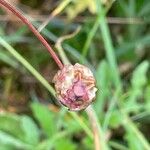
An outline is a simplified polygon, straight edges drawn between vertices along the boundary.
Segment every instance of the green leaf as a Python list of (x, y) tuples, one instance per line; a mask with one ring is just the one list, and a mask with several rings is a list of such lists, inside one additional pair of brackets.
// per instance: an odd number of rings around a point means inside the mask
[(15, 68), (19, 67), (18, 66), (18, 63), (12, 58), (8, 52), (0, 50), (0, 61), (2, 61), (7, 64)]
[(57, 129), (55, 117), (52, 111), (51, 113), (48, 108), (48, 107), (45, 106), (39, 103), (32, 103), (31, 106), (33, 113), (35, 117), (39, 123), (42, 128), (44, 133), (49, 137), (53, 136), (57, 131)]
[(37, 126), (30, 117), (26, 116), (22, 116), (21, 119), (21, 126), (24, 132), (25, 136), (25, 140), (26, 142), (34, 145), (38, 144), (39, 140), (39, 130)]
[(0, 144), (1, 142), (3, 146), (6, 145), (7, 146), (8, 145), (12, 146), (11, 145), (15, 147), (16, 148), (20, 148), (26, 150), (32, 149), (33, 148), (32, 145), (29, 145), (14, 137), (2, 131), (0, 131)]
[(129, 147), (130, 150), (144, 150), (144, 148), (138, 139), (132, 131), (133, 130), (129, 130), (128, 128), (128, 131), (125, 136), (126, 141), (127, 140)]
[[(74, 133), (76, 133), (82, 131), (82, 127), (78, 124), (76, 122), (74, 119), (72, 119), (68, 120), (65, 124), (65, 127), (67, 131)], [(85, 120), (84, 119), (84, 121), (85, 121)]]
[(94, 148), (93, 139), (92, 141), (89, 137), (85, 137), (83, 140), (84, 147), (87, 149), (93, 150)]
[[(129, 93), (130, 93), (129, 96), (128, 100), (126, 102), (124, 107), (127, 108), (138, 106), (138, 101), (137, 101), (140, 97), (141, 99), (141, 97), (143, 93), (143, 87), (146, 85), (147, 81), (146, 73), (148, 69), (149, 65), (150, 64), (146, 61), (143, 62), (137, 67), (133, 73), (131, 81), (131, 86), (132, 86)], [(138, 111), (139, 110), (134, 110), (134, 112)]]
[(17, 139), (22, 141), (22, 142), (30, 144), (35, 145), (38, 143), (39, 139), (39, 133), (38, 129), (36, 125), (33, 121), (32, 119), (27, 116), (18, 116), (14, 114), (4, 113), (0, 115), (0, 130), (8, 134), (8, 136), (11, 136)]
[(136, 89), (142, 88), (147, 82), (146, 72), (147, 72), (149, 65), (150, 64), (146, 61), (143, 62), (137, 67), (133, 73), (131, 81), (132, 85), (133, 88)]
[(58, 140), (63, 138), (67, 136), (69, 133), (65, 131), (60, 132), (62, 131), (58, 132), (60, 133), (55, 134), (52, 138), (48, 138), (39, 143), (38, 147), (37, 145), (37, 150), (51, 150), (51, 148), (53, 148), (55, 144), (56, 140), (57, 142)]
[(110, 69), (108, 64), (105, 60), (101, 62), (98, 67), (96, 73), (96, 78), (98, 90), (97, 94), (97, 98), (95, 104), (95, 109), (98, 114), (102, 114), (100, 115), (103, 116), (103, 107), (104, 109), (105, 100), (110, 94), (111, 77), (111, 74)]
[(120, 113), (118, 113), (120, 112), (116, 110), (112, 112), (114, 113), (111, 114), (110, 121), (110, 127), (114, 128), (118, 128), (121, 124), (122, 122), (122, 118)]
[(9, 144), (5, 144), (2, 142), (0, 142), (0, 148), (3, 150), (14, 150), (16, 148), (14, 146)]
[(15, 137), (23, 140), (24, 134), (24, 133), (21, 127), (21, 121), (19, 117), (17, 115), (13, 114), (3, 113), (4, 114), (0, 114), (0, 130), (1, 130), (8, 133), (13, 136)]
[(61, 139), (56, 142), (55, 143), (55, 149), (58, 150), (66, 150), (64, 149), (71, 150), (76, 150), (76, 145), (68, 139)]
[(145, 96), (146, 104), (146, 108), (149, 112), (150, 110), (150, 86), (148, 86), (145, 91)]

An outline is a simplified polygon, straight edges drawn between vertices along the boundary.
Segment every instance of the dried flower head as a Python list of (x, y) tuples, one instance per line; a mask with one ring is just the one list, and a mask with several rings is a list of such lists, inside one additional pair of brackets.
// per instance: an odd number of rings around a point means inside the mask
[(93, 75), (89, 68), (86, 67), (80, 64), (76, 63), (75, 65), (65, 65), (63, 69), (58, 71), (56, 75), (54, 77), (53, 81), (55, 85), (56, 92), (58, 100), (64, 105), (70, 109), (68, 110), (76, 110), (76, 111), (84, 109), (91, 104), (91, 103), (95, 98), (97, 89), (95, 86), (95, 80)]

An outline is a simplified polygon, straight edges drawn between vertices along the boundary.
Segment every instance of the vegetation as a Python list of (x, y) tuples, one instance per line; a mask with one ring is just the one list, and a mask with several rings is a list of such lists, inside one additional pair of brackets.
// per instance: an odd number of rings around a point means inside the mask
[(150, 0), (143, 1), (139, 0), (80, 0), (60, 0), (42, 1), (32, 0), (28, 1), (22, 0), (14, 0), (13, 5), (20, 9), (40, 32), (59, 56), (64, 64), (71, 62), (73, 64), (77, 62), (88, 66), (93, 72), (96, 78), (98, 91), (97, 96), (91, 107), (84, 111), (75, 112), (69, 111), (64, 107), (59, 104), (55, 96), (55, 92), (52, 81), (53, 77), (59, 68), (38, 39), (31, 32), (28, 27), (21, 22), (17, 17), (8, 10), (0, 6), (0, 90), (0, 150), (14, 150), (18, 149), (29, 150), (66, 150), (75, 150), (79, 149), (86, 150), (100, 149), (125, 150), (150, 150), (150, 58), (150, 33), (149, 25), (150, 17)]

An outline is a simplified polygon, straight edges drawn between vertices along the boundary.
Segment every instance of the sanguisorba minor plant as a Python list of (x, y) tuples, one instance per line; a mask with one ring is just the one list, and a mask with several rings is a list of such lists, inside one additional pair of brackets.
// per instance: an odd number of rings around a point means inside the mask
[[(68, 64), (70, 65), (64, 65), (60, 60), (56, 54), (48, 43), (32, 24), (17, 8), (11, 5), (11, 4), (4, 0), (0, 0), (0, 6), (9, 10), (13, 13), (19, 18), (20, 18), (22, 22), (26, 24), (28, 27), (45, 47), (51, 55), (54, 60), (60, 69), (56, 74), (54, 77), (53, 81), (55, 85), (56, 94), (55, 96), (58, 100), (59, 102), (65, 106), (70, 110), (75, 111), (77, 111), (85, 109), (86, 112), (89, 118), (90, 123), (92, 128), (95, 148), (95, 150), (101, 150), (99, 149), (107, 150), (108, 148), (106, 142), (104, 138), (103, 132), (95, 112), (91, 105), (90, 105), (94, 100), (96, 96), (96, 92), (97, 90), (96, 86), (96, 82), (92, 72), (91, 73), (90, 69), (83, 65), (77, 63), (74, 65)], [(72, 113), (70, 113), (74, 116), (76, 115)], [(51, 95), (54, 95), (53, 91)]]
[(41, 42), (49, 52), (56, 63), (60, 69), (54, 77), (53, 81), (55, 85), (56, 95), (58, 99), (59, 102), (65, 106), (70, 110), (80, 110), (84, 109), (92, 103), (96, 96), (97, 87), (96, 89), (95, 79), (90, 69), (83, 65), (77, 63), (74, 65), (63, 65), (62, 63), (56, 54), (48, 43), (43, 37), (36, 29), (28, 19), (13, 6), (4, 0), (0, 0), (0, 3), (2, 7), (6, 7), (8, 9), (24, 22), (35, 35)]

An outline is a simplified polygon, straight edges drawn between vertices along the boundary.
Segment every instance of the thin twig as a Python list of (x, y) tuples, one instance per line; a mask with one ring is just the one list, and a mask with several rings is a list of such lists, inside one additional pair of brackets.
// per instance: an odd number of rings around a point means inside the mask
[(64, 64), (70, 64), (70, 63), (62, 47), (62, 42), (65, 40), (69, 39), (73, 37), (80, 31), (81, 27), (79, 26), (73, 33), (66, 35), (63, 36), (59, 38), (58, 39), (56, 42), (55, 46), (57, 49), (62, 60)]
[(94, 139), (95, 145), (94, 143), (95, 147), (95, 150), (101, 150), (102, 148), (102, 146), (100, 144), (100, 137), (97, 125), (95, 119), (94, 115), (93, 117), (93, 113), (91, 109), (92, 108), (88, 108), (87, 107), (86, 112), (89, 118), (89, 120), (91, 124), (92, 129), (93, 131)]
[(98, 121), (98, 119), (92, 106), (90, 105), (86, 110), (86, 112), (88, 116), (92, 127), (94, 138), (95, 146), (95, 150), (108, 150), (108, 148), (105, 141), (105, 137), (103, 137), (103, 134), (101, 129), (100, 124)]
[[(110, 30), (107, 23), (106, 17), (105, 10), (101, 2), (102, 1), (96, 0), (95, 3), (97, 6), (97, 14), (99, 17), (99, 24), (101, 31), (101, 35), (103, 39), (104, 43), (104, 45), (106, 52), (106, 56), (109, 64), (112, 69), (112, 76), (114, 83), (115, 87), (120, 89), (121, 92), (122, 90), (122, 84), (121, 80), (120, 75), (117, 64), (117, 61), (115, 57), (114, 49), (111, 37)], [(103, 13), (103, 15), (98, 15), (102, 13)]]
[(55, 10), (54, 8), (54, 10), (47, 18), (40, 26), (38, 29), (39, 32), (41, 32), (53, 18), (61, 12), (71, 1), (72, 0), (65, 0), (61, 2), (58, 7), (57, 6)]
[(46, 48), (49, 52), (61, 70), (63, 68), (63, 64), (62, 63), (56, 54), (48, 43), (43, 37), (36, 29), (28, 19), (20, 12), (13, 6), (4, 0), (0, 0), (1, 7), (2, 6), (4, 6), (5, 7), (13, 13), (20, 19), (22, 19), (20, 20), (28, 26), (28, 27), (35, 35), (41, 42)]
[[(118, 24), (122, 25), (127, 24), (149, 24), (149, 22), (145, 20), (144, 20), (141, 18), (136, 18), (130, 17), (132, 18), (118, 17), (107, 17), (107, 22), (110, 24)], [(47, 18), (48, 17), (50, 16), (46, 15), (34, 15), (26, 14), (25, 16), (28, 18), (30, 18), (30, 21), (40, 21), (44, 22)], [(78, 16), (78, 17), (74, 19), (76, 21), (74, 22), (82, 23), (86, 21), (87, 21), (87, 17)], [(11, 18), (7, 15), (0, 15), (0, 21), (9, 21), (10, 19)], [(63, 21), (67, 20), (66, 19), (66, 16), (56, 16), (58, 17), (54, 16), (56, 17), (51, 18), (51, 20), (55, 19), (59, 19)], [(12, 18), (14, 19), (10, 21), (17, 22), (18, 22), (22, 21), (16, 18)], [(89, 20), (92, 20), (93, 17), (88, 17)]]
[(132, 18), (128, 18), (122, 17), (123, 18), (119, 17), (107, 17), (107, 22), (111, 24), (144, 24), (149, 23), (140, 18), (134, 18), (130, 17)]

